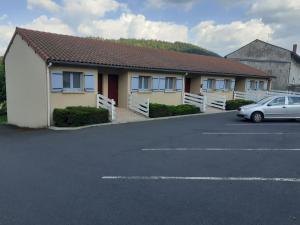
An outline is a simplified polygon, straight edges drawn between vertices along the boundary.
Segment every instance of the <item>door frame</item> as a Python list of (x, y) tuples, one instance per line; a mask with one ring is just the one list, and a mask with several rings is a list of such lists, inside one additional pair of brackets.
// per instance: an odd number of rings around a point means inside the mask
[[(119, 81), (119, 76), (116, 74), (108, 74), (108, 98), (113, 99), (116, 103), (116, 107), (118, 104), (118, 100), (119, 96), (118, 89), (119, 83), (118, 85)], [(114, 85), (111, 84), (115, 83), (114, 84)]]

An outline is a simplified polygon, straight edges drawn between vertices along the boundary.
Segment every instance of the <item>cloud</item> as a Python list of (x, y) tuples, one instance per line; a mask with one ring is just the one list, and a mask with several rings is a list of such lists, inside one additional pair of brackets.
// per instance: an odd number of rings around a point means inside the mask
[(27, 8), (31, 10), (35, 9), (36, 8), (43, 9), (51, 12), (55, 12), (59, 11), (59, 5), (57, 4), (52, 0), (27, 0)]
[(92, 36), (98, 36), (106, 38), (112, 38), (114, 39), (122, 37), (123, 38), (134, 38), (155, 39), (171, 41), (188, 41), (188, 29), (186, 26), (180, 25), (174, 23), (157, 21), (152, 21), (148, 20), (142, 15), (127, 14), (123, 13), (118, 19), (99, 20), (95, 20), (91, 22), (79, 24), (81, 25), (78, 28), (78, 32), (83, 35)]
[(155, 8), (164, 8), (169, 6), (176, 7), (182, 7), (186, 10), (188, 10), (192, 9), (193, 6), (201, 1), (202, 0), (147, 0), (146, 4), (147, 4), (148, 7)]
[(8, 44), (13, 35), (14, 31), (14, 26), (10, 24), (6, 24), (8, 25), (0, 25), (0, 56), (3, 55), (6, 50)]
[(4, 15), (0, 16), (0, 21), (3, 20), (7, 19), (8, 18), (7, 14), (2, 14)]
[(257, 17), (261, 18), (263, 22), (271, 26), (274, 31), (274, 36), (273, 34), (274, 42), (277, 44), (287, 48), (291, 48), (292, 44), (299, 42), (300, 32), (300, 0), (284, 0), (286, 1), (278, 0), (255, 0), (251, 5), (248, 11), (249, 16)]
[(53, 18), (48, 18), (47, 16), (43, 15), (35, 19), (30, 23), (23, 25), (21, 25), (22, 27), (37, 30), (41, 31), (54, 32), (52, 33), (67, 34), (69, 35), (74, 34), (74, 33), (71, 27), (61, 21), (60, 19), (52, 17)]
[(228, 53), (235, 50), (240, 47), (256, 39), (259, 39), (267, 41), (272, 36), (273, 32), (272, 28), (268, 25), (264, 24), (261, 19), (252, 19), (246, 22), (238, 21), (233, 22), (226, 24), (217, 24), (213, 21), (205, 21), (198, 24), (198, 25), (191, 29), (191, 37), (194, 43), (209, 49), (216, 51), (221, 54)]
[(64, 0), (63, 4), (63, 8), (69, 17), (84, 18), (95, 17), (100, 18), (98, 17), (103, 17), (106, 13), (111, 12), (115, 12), (120, 9), (126, 9), (127, 7), (126, 5), (118, 2), (119, 1), (113, 0)]

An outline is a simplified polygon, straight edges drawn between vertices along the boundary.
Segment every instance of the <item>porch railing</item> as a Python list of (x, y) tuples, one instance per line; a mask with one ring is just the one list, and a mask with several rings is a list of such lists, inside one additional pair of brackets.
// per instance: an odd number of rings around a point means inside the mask
[(206, 110), (206, 96), (202, 96), (189, 93), (184, 93), (183, 99), (183, 103), (186, 104), (194, 105), (195, 106), (199, 108), (201, 112), (205, 112)]
[(112, 99), (107, 98), (107, 97), (100, 94), (97, 94), (97, 108), (101, 108), (100, 107), (108, 110), (109, 112), (110, 120), (112, 121), (116, 120), (116, 104), (114, 100)]
[(129, 92), (128, 102), (128, 106), (130, 110), (134, 111), (143, 115), (147, 117), (149, 117), (149, 113), (150, 101), (149, 99), (145, 99), (143, 98), (130, 93)]
[(207, 105), (211, 107), (216, 108), (223, 110), (225, 110), (226, 106), (226, 99), (227, 101), (226, 97), (219, 95), (215, 95), (206, 93), (205, 95), (207, 99)]

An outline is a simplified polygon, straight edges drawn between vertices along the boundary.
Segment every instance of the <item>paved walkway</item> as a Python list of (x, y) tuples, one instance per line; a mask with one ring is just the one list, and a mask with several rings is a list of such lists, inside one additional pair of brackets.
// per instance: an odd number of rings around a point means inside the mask
[(220, 113), (225, 112), (225, 110), (223, 110), (211, 107), (207, 106), (206, 109), (206, 110), (205, 114)]
[(144, 116), (140, 114), (134, 112), (130, 110), (125, 108), (121, 108), (117, 107), (116, 109), (117, 117), (116, 122), (118, 123), (131, 122), (138, 121), (142, 121), (147, 120), (147, 117)]

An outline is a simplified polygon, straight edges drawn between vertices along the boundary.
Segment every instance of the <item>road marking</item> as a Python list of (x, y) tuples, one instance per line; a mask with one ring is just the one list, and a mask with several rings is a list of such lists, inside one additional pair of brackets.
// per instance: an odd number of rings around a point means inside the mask
[(300, 148), (285, 148), (287, 149), (281, 148), (143, 148), (142, 151), (300, 151)]
[(209, 181), (249, 181), (270, 182), (290, 182), (295, 183), (300, 182), (300, 178), (277, 178), (257, 177), (188, 177), (168, 176), (103, 176), (102, 179), (107, 180), (188, 180)]
[(278, 135), (291, 134), (291, 133), (275, 132), (245, 132), (247, 133), (239, 132), (202, 132), (203, 135)]
[(296, 126), (300, 126), (300, 123), (296, 124), (298, 123), (287, 124), (287, 123), (269, 124), (264, 124), (266, 123), (261, 124), (249, 123), (243, 123), (237, 124), (231, 123), (233, 124), (226, 124), (226, 126), (291, 126), (295, 125)]

